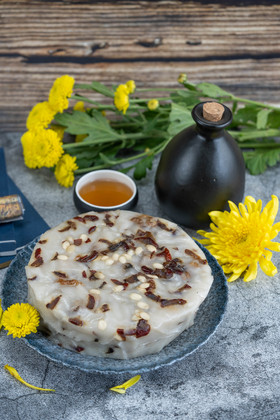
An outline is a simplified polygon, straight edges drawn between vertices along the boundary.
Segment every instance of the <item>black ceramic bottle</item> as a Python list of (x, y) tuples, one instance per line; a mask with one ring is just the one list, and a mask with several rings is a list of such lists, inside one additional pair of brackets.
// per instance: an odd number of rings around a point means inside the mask
[(245, 166), (242, 154), (235, 140), (224, 129), (232, 122), (232, 114), (229, 108), (223, 105), (224, 111), (221, 119), (216, 122), (207, 120), (203, 115), (203, 106), (206, 101), (195, 106), (192, 111), (192, 116), (196, 124), (182, 131), (173, 138), (163, 152), (156, 172), (155, 187), (158, 199), (165, 213), (175, 222), (195, 229), (208, 226), (210, 221), (208, 213), (213, 210), (228, 210), (228, 199), (238, 204), (242, 199), (244, 194), (245, 176)]

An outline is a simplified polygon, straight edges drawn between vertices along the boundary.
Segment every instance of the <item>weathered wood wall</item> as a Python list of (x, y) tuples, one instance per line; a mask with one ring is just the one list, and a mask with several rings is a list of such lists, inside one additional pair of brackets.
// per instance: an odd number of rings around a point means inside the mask
[(0, 85), (1, 91), (0, 114), (0, 131), (19, 131), (24, 130), (26, 116), (32, 105), (47, 98), (48, 90), (57, 76), (69, 73), (79, 82), (97, 80), (109, 84), (116, 84), (133, 78), (140, 87), (175, 87), (178, 73), (185, 72), (192, 82), (211, 81), (244, 96), (273, 103), (279, 103), (280, 85), (280, 1), (258, 2), (234, 2), (220, 1), (206, 2), (156, 1), (108, 1), (104, 2), (68, 1), (23, 1), (8, 0), (0, 2)]

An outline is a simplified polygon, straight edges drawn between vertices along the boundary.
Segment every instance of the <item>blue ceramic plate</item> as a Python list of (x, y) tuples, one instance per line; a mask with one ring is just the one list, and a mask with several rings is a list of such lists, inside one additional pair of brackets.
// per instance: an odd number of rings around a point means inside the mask
[[(40, 332), (30, 335), (23, 339), (27, 344), (41, 354), (54, 361), (69, 367), (76, 368), (88, 372), (113, 373), (122, 373), (126, 372), (135, 373), (142, 373), (168, 365), (180, 360), (192, 353), (208, 340), (215, 331), (222, 319), (226, 306), (228, 293), (227, 282), (222, 270), (218, 263), (214, 258), (205, 248), (198, 244), (205, 254), (212, 271), (214, 278), (209, 294), (198, 310), (193, 326), (186, 330), (178, 337), (158, 353), (127, 360), (120, 360), (90, 356), (77, 353), (64, 349), (54, 344)], [(3, 284), (2, 297), (2, 305), (4, 309), (15, 303), (27, 302), (27, 284), (25, 272), (25, 267), (28, 263), (37, 240), (34, 240), (19, 252), (7, 271)]]

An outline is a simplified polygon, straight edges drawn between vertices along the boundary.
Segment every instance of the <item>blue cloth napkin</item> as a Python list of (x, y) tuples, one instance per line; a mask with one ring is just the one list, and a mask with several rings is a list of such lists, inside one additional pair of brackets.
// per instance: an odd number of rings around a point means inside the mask
[[(24, 215), (24, 219), (19, 221), (0, 224), (0, 252), (2, 249), (4, 238), (13, 241), (14, 256), (16, 252), (22, 248), (36, 237), (40, 235), (44, 232), (49, 229), (48, 225), (26, 198), (10, 177), (6, 174), (7, 183), (5, 187), (3, 180), (4, 177), (3, 172), (3, 168), (5, 168), (5, 163), (1, 157), (4, 157), (3, 149), (0, 148), (0, 195), (17, 194), (21, 197), (25, 210)], [(9, 255), (10, 256), (0, 256), (0, 268), (6, 266), (12, 260), (13, 256)]]
[[(15, 237), (14, 224), (10, 222), (11, 223), (0, 224), (0, 257), (5, 256), (16, 255), (16, 241)], [(5, 157), (3, 148), (0, 148), (0, 196), (6, 196), (11, 194), (8, 183), (8, 176), (6, 170)]]

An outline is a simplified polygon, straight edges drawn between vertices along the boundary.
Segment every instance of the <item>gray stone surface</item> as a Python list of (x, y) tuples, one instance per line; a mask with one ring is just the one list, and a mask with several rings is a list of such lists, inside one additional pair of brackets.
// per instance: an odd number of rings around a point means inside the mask
[[(0, 336), (0, 420), (28, 419), (33, 420), (51, 419), (86, 420), (124, 420), (132, 417), (136, 420), (186, 419), (191, 420), (241, 420), (272, 420), (280, 418), (280, 376), (279, 372), (280, 358), (279, 346), (280, 304), (280, 292), (279, 273), (271, 279), (259, 271), (257, 279), (247, 284), (239, 280), (229, 285), (229, 301), (225, 317), (217, 332), (204, 346), (181, 362), (143, 375), (139, 383), (122, 395), (111, 392), (109, 388), (130, 378), (128, 374), (114, 375), (89, 374), (61, 366), (48, 360), (31, 349), (20, 339), (13, 339), (2, 330)], [(7, 134), (0, 137), (0, 143), (5, 149), (9, 174), (51, 227), (76, 214), (72, 199), (72, 190), (60, 188), (49, 170), (30, 170), (24, 166), (18, 134)], [(280, 195), (280, 165), (259, 176), (246, 176), (246, 195), (250, 194), (267, 202), (272, 194)], [(153, 172), (145, 179), (138, 183), (140, 198), (137, 210), (148, 214), (163, 216), (153, 191)], [(35, 385), (56, 389), (56, 393), (44, 393), (27, 388), (18, 382), (3, 369), (5, 363), (15, 367), (25, 380)], [(279, 255), (275, 254), (272, 261), (280, 268)], [(0, 288), (6, 270), (0, 270)]]

